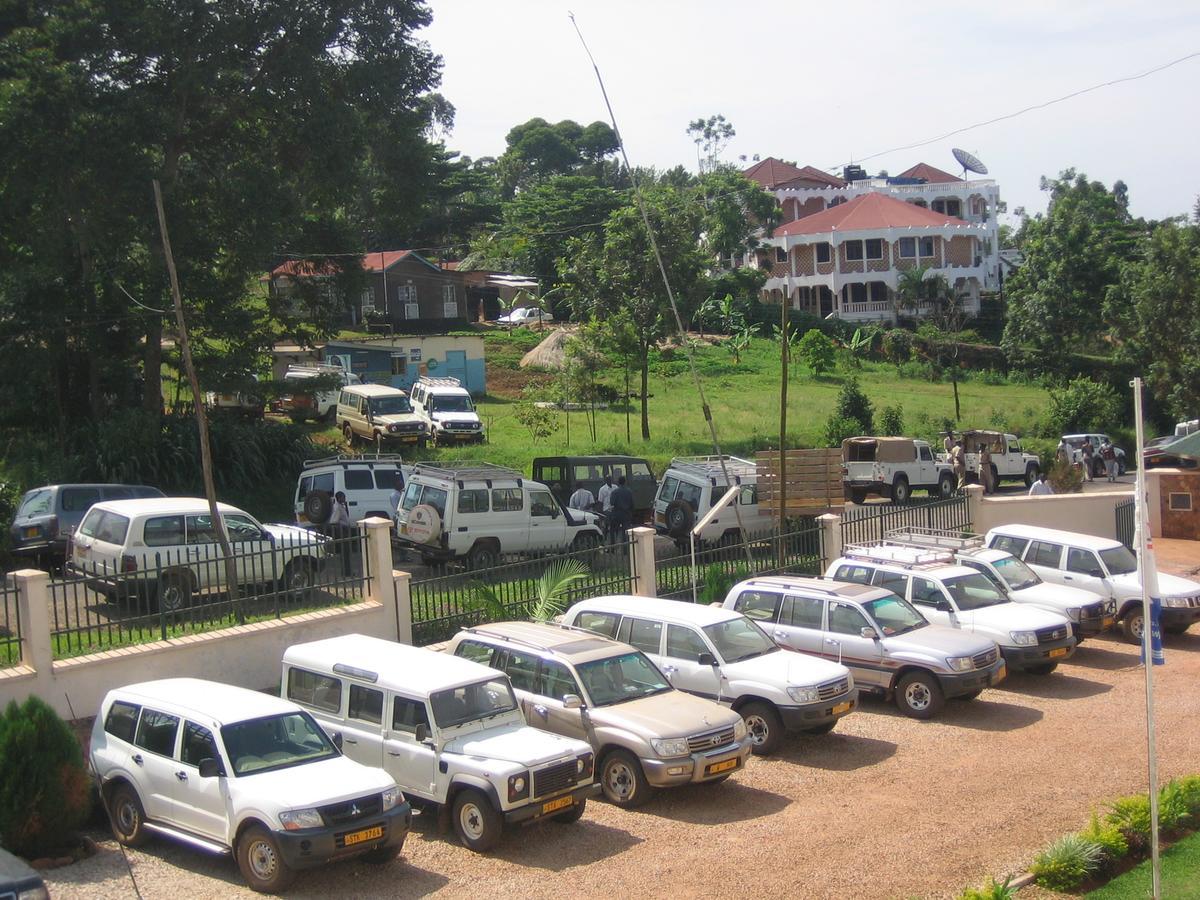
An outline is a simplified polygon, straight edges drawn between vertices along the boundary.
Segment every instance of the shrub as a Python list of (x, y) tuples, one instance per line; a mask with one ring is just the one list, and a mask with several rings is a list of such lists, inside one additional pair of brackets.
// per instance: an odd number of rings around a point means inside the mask
[(1009, 885), (1013, 877), (1009, 876), (1000, 884), (992, 877), (988, 883), (979, 889), (968, 888), (960, 895), (959, 900), (1011, 900), (1015, 895), (1015, 890)]
[(76, 830), (89, 817), (91, 797), (90, 787), (79, 743), (69, 726), (42, 699), (30, 696), (21, 706), (13, 700), (0, 718), (0, 843), (14, 853), (30, 858), (61, 851), (72, 839)]
[(1181, 795), (1190, 815), (1195, 819), (1200, 817), (1200, 776), (1193, 775), (1179, 779), (1177, 783)]
[(1079, 834), (1083, 839), (1097, 845), (1101, 848), (1106, 863), (1110, 866), (1125, 856), (1129, 851), (1128, 841), (1118, 827), (1106, 821), (1102, 821), (1097, 813), (1093, 810), (1090, 824)]
[(832, 340), (819, 330), (811, 329), (804, 334), (796, 348), (800, 358), (815, 375), (820, 375), (833, 368), (836, 356), (836, 349)]
[(1069, 463), (1056, 457), (1048, 473), (1048, 480), (1056, 494), (1074, 493), (1082, 491), (1083, 473), (1080, 469)]
[(1057, 434), (1103, 431), (1120, 421), (1122, 409), (1121, 401), (1111, 386), (1078, 376), (1067, 384), (1050, 390), (1047, 417), (1049, 427)]
[(906, 362), (911, 358), (913, 347), (913, 334), (906, 329), (896, 328), (886, 332), (882, 338), (881, 349), (886, 358), (897, 365)]
[(904, 433), (903, 410), (901, 405), (887, 406), (881, 411), (878, 424), (879, 434), (886, 436), (902, 436)]
[(861, 426), (862, 430), (857, 433), (872, 434), (874, 426), (874, 408), (872, 403), (861, 389), (857, 378), (851, 377), (843, 384), (838, 396), (832, 417), (857, 421)]
[(1159, 826), (1164, 831), (1176, 831), (1186, 826), (1192, 818), (1188, 801), (1190, 792), (1185, 792), (1178, 781), (1172, 780), (1162, 787), (1159, 792), (1158, 812)]
[(1136, 853), (1142, 853), (1148, 845), (1151, 828), (1149, 798), (1145, 795), (1132, 795), (1114, 801), (1106, 818), (1107, 822), (1119, 829), (1126, 839), (1130, 850)]
[(870, 432), (857, 419), (842, 417), (835, 413), (827, 420), (823, 440), (824, 447), (839, 448), (844, 439)]
[(1074, 889), (1099, 868), (1103, 852), (1101, 846), (1085, 839), (1080, 835), (1066, 835), (1053, 843), (1036, 857), (1030, 869), (1039, 885), (1054, 891), (1069, 891)]
[(745, 563), (740, 563), (734, 567), (732, 571), (727, 571), (724, 565), (720, 563), (710, 563), (698, 575), (700, 580), (697, 589), (697, 599), (700, 604), (705, 605), (722, 602), (733, 585), (751, 576), (751, 572)]

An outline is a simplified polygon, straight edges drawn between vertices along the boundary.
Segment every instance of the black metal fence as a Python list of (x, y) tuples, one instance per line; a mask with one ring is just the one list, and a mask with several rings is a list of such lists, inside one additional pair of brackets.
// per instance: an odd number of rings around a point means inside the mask
[(1117, 503), (1114, 510), (1115, 516), (1116, 537), (1130, 550), (1134, 550), (1134, 545), (1136, 525), (1136, 501), (1134, 497)]
[(579, 572), (581, 576), (568, 584), (560, 593), (561, 607), (565, 609), (577, 600), (605, 594), (629, 593), (632, 588), (630, 561), (632, 541), (623, 541), (607, 546), (561, 554), (532, 557), (507, 556), (499, 565), (474, 570), (460, 564), (438, 567), (430, 576), (413, 580), (410, 587), (414, 645), (421, 646), (448, 639), (463, 627), (495, 621), (528, 618), (547, 584), (568, 569)]
[(0, 650), (0, 668), (20, 664), (21, 652), (22, 632), (17, 590), (11, 576), (0, 576)]
[(693, 562), (690, 544), (679, 545), (656, 542), (655, 576), (658, 597), (681, 600), (709, 603), (722, 601), (734, 583), (754, 575), (781, 574), (820, 575), (824, 565), (820, 523), (807, 516), (797, 527), (782, 533), (775, 529), (752, 533), (746, 543), (750, 551), (748, 560), (745, 546), (741, 543), (727, 543), (720, 546), (697, 547), (695, 557), (695, 584), (693, 589)]
[(870, 543), (883, 541), (888, 531), (903, 527), (919, 527), (942, 530), (959, 529), (969, 530), (972, 526), (968, 497), (964, 495), (930, 501), (848, 508), (841, 522), (842, 545), (853, 543)]
[(307, 535), (280, 539), (268, 546), (259, 542), (233, 544), (238, 591), (231, 597), (225, 561), (217, 544), (206, 543), (121, 558), (121, 572), (104, 565), (70, 565), (62, 577), (51, 581), (51, 637), (54, 657), (62, 658), (190, 634), (361, 601), (370, 570), (365, 534), (330, 539), (314, 532)]

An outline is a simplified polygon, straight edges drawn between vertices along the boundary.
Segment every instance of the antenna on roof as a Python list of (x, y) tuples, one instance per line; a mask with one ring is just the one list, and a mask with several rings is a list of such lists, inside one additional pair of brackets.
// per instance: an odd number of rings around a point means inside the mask
[(983, 175), (988, 174), (988, 169), (984, 163), (971, 153), (961, 148), (952, 148), (952, 153), (959, 164), (963, 167), (964, 173), (964, 181), (968, 171)]

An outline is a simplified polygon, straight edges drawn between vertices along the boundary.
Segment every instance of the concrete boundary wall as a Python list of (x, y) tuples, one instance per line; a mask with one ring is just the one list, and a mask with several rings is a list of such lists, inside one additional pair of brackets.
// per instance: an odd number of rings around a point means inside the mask
[(966, 488), (970, 498), (970, 509), (975, 532), (983, 535), (992, 528), (1012, 524), (1027, 524), (1088, 534), (1111, 539), (1117, 539), (1115, 512), (1117, 504), (1134, 496), (1128, 491), (1111, 491), (1043, 496), (1020, 496), (984, 497), (981, 486), (971, 485)]

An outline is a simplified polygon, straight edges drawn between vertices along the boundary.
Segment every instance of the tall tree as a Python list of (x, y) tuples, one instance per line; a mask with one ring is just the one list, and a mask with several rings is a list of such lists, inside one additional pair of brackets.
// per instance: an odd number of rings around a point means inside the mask
[(706, 119), (700, 118), (689, 123), (687, 132), (697, 147), (697, 161), (700, 174), (714, 170), (720, 163), (720, 156), (736, 134), (735, 128), (720, 113)]
[(497, 175), (503, 195), (508, 198), (547, 178), (560, 175), (583, 174), (601, 177), (606, 170), (605, 162), (619, 149), (615, 133), (607, 123), (597, 121), (585, 127), (571, 120), (566, 120), (552, 124), (541, 118), (533, 118), (512, 128), (506, 136), (506, 151), (497, 161)]

